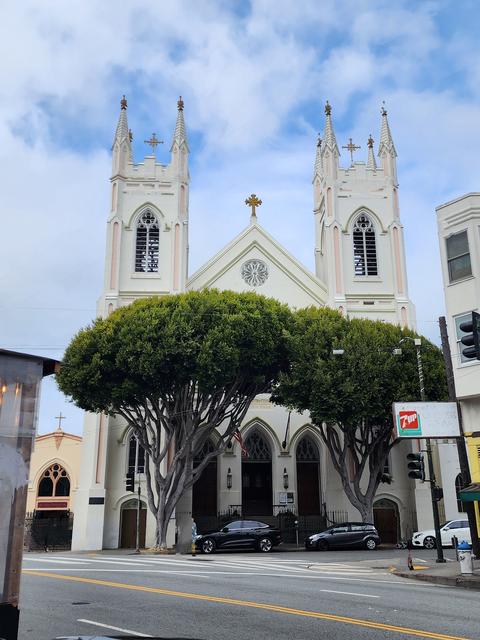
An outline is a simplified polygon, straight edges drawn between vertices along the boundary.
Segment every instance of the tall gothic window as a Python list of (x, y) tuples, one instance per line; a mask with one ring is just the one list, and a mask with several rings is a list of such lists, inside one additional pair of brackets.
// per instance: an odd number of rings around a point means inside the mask
[(135, 266), (135, 272), (144, 272), (149, 273), (158, 272), (159, 266), (159, 223), (156, 216), (148, 209), (140, 216), (137, 224), (136, 235)]
[(131, 434), (129, 442), (128, 463), (128, 472), (140, 473), (144, 473), (145, 469), (145, 451), (138, 441), (135, 435)]
[(272, 459), (270, 448), (265, 438), (261, 435), (259, 431), (255, 429), (254, 431), (250, 432), (245, 441), (245, 447), (248, 452), (248, 460), (263, 460), (267, 461)]
[(354, 225), (353, 230), (354, 269), (356, 276), (374, 276), (378, 275), (375, 232), (373, 224), (366, 214), (361, 214), (357, 219)]

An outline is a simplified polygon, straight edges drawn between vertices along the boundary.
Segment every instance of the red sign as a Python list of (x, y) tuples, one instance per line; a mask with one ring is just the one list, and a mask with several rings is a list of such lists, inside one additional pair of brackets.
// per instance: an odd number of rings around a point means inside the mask
[(38, 501), (37, 504), (37, 508), (40, 509), (66, 509), (68, 506), (68, 502), (66, 501), (61, 502), (57, 501)]
[(417, 411), (413, 410), (404, 411), (399, 411), (400, 428), (407, 431), (410, 430), (418, 430), (420, 426), (419, 423)]

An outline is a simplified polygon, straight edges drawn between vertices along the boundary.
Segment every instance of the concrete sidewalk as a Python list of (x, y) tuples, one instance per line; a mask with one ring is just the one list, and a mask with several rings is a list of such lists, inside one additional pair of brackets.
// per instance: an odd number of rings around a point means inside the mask
[(414, 570), (409, 570), (404, 563), (395, 563), (391, 569), (394, 574), (398, 576), (432, 583), (477, 590), (480, 590), (480, 560), (473, 560), (474, 571), (473, 575), (461, 575), (458, 561), (435, 564), (430, 562), (424, 565), (420, 565), (414, 562)]

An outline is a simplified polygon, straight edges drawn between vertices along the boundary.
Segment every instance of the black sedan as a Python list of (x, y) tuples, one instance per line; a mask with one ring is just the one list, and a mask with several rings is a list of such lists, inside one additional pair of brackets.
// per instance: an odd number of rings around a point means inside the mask
[(281, 544), (281, 536), (279, 530), (261, 522), (248, 520), (237, 520), (226, 525), (219, 531), (213, 532), (197, 536), (195, 543), (197, 549), (206, 554), (214, 553), (216, 550), (239, 549), (254, 549), (263, 552), (270, 552), (273, 547)]
[(365, 523), (352, 522), (335, 525), (324, 531), (310, 536), (305, 541), (305, 545), (306, 549), (325, 550), (339, 548), (365, 548), (369, 550), (375, 550), (381, 541), (378, 532), (373, 524)]

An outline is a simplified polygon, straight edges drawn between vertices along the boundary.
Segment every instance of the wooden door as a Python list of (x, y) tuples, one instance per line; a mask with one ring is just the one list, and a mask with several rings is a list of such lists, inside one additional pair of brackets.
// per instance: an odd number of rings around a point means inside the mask
[(317, 462), (297, 462), (297, 489), (298, 515), (320, 515), (319, 475), (319, 466)]
[[(121, 535), (120, 548), (136, 548), (136, 523), (137, 513), (136, 509), (123, 509), (121, 513)], [(141, 509), (140, 514), (140, 548), (145, 548), (146, 523), (146, 509)]]
[(391, 508), (374, 508), (374, 523), (380, 537), (382, 543), (387, 543), (396, 544), (398, 541), (398, 534), (397, 536), (398, 526), (397, 517), (395, 509)]

